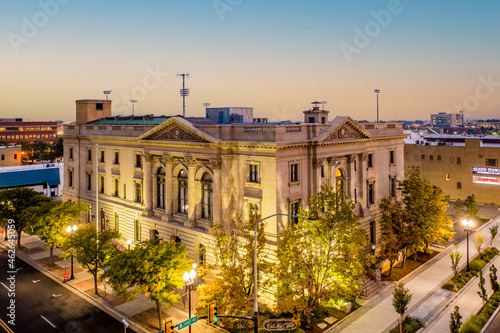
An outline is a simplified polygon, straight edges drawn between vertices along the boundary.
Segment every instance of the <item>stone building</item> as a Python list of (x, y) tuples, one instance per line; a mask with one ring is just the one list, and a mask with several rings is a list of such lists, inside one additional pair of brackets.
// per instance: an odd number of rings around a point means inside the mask
[(468, 195), (475, 194), (477, 202), (500, 205), (499, 187), (500, 183), (500, 170), (498, 163), (500, 156), (500, 135), (443, 135), (431, 134), (417, 135), (413, 133), (406, 139), (405, 150), (405, 167), (417, 167), (423, 176), (433, 184), (441, 187), (444, 193), (454, 200), (459, 199), (464, 200)]
[[(65, 186), (63, 200), (81, 200), (91, 204), (91, 213), (86, 217), (87, 221), (98, 219), (100, 228), (117, 228), (124, 239), (136, 242), (156, 237), (180, 242), (188, 247), (191, 257), (203, 261), (206, 232), (215, 224), (228, 224), (235, 215), (246, 219), (250, 212), (257, 212), (264, 217), (277, 213), (295, 214), (300, 206), (305, 208), (311, 195), (318, 191), (323, 183), (342, 188), (356, 204), (356, 211), (373, 244), (380, 245), (381, 235), (378, 225), (378, 203), (384, 196), (396, 196), (396, 178), (402, 179), (404, 170), (403, 161), (404, 137), (401, 124), (387, 123), (371, 123), (359, 124), (349, 117), (339, 115), (329, 122), (328, 112), (317, 107), (305, 112), (305, 123), (246, 123), (219, 125), (206, 118), (153, 116), (111, 116), (111, 100), (81, 100), (77, 102), (77, 123), (64, 127)], [(280, 233), (290, 222), (288, 217), (278, 216), (268, 220), (266, 232), (270, 245), (275, 244)], [(102, 110), (96, 111), (96, 104)]]

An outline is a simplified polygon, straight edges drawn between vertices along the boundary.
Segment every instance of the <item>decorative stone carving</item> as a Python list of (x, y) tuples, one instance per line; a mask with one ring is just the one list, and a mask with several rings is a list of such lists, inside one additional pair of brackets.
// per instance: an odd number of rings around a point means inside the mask
[(200, 136), (193, 133), (191, 133), (182, 128), (178, 126), (175, 126), (157, 136), (152, 138), (152, 139), (157, 140), (164, 140), (185, 141), (208, 142), (207, 140), (206, 140)]
[(337, 162), (337, 158), (335, 157), (328, 157), (327, 160), (328, 164), (331, 165), (335, 165)]
[(210, 159), (209, 167), (211, 167), (213, 169), (220, 169), (222, 164), (222, 159), (212, 159), (211, 161)]
[(354, 133), (351, 129), (346, 126), (341, 126), (340, 128), (330, 134), (326, 139), (327, 140), (349, 139), (353, 139), (360, 138), (360, 136)]
[(364, 161), (368, 159), (367, 158), (368, 154), (366, 153), (362, 153), (358, 154), (358, 156), (360, 161)]
[(176, 160), (176, 158), (172, 156), (163, 156), (162, 161), (165, 163), (174, 163)]
[(144, 157), (146, 162), (151, 162), (153, 161), (153, 157), (155, 157), (151, 154), (145, 154)]
[(323, 159), (315, 158), (312, 160), (313, 166), (314, 168), (318, 168), (323, 166), (323, 161), (324, 163)]
[(194, 166), (198, 165), (199, 161), (195, 158), (187, 158), (186, 161), (188, 165), (190, 165)]

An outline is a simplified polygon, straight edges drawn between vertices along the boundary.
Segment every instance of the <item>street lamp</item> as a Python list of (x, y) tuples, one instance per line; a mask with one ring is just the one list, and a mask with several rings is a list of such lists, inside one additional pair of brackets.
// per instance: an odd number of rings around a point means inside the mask
[(130, 239), (128, 241), (127, 239), (128, 251), (130, 251), (130, 246), (132, 242)]
[(472, 220), (468, 221), (465, 218), (462, 222), (462, 223), (467, 234), (467, 272), (469, 272), (469, 237), (471, 229), (474, 224)]
[[(71, 249), (71, 273), (70, 280), (74, 279), (74, 275), (73, 254), (73, 249)], [(76, 224), (72, 226), (74, 227), (68, 226), (66, 230), (66, 231), (71, 234), (73, 231), (73, 233), (77, 230), (77, 226)]]
[[(195, 262), (192, 266), (193, 267), (189, 273), (186, 270), (184, 274), (183, 273), (183, 278), (188, 288), (189, 298), (189, 308), (188, 310), (189, 318), (191, 318), (191, 287), (194, 283), (194, 279), (197, 275), (195, 270), (197, 266)], [(191, 333), (191, 324), (189, 327), (189, 332)]]
[(255, 225), (254, 236), (254, 293), (254, 333), (258, 333), (258, 314), (257, 291), (257, 231), (258, 225), (261, 221), (277, 216), (285, 216), (297, 218), (301, 218), (305, 219), (312, 220), (311, 218), (301, 216), (279, 213), (278, 213), (268, 216), (257, 221)]

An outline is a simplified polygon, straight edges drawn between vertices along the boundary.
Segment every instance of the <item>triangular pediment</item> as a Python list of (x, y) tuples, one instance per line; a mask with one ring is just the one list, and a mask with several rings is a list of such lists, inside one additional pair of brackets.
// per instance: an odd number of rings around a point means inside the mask
[(173, 117), (140, 136), (138, 139), (141, 140), (167, 141), (188, 142), (194, 142), (207, 143), (217, 141), (217, 140), (194, 126), (188, 121), (179, 117)]
[(317, 138), (318, 141), (340, 141), (344, 140), (367, 139), (372, 137), (365, 129), (355, 122), (352, 118), (348, 117), (342, 117), (338, 116), (331, 122), (331, 126), (319, 135)]

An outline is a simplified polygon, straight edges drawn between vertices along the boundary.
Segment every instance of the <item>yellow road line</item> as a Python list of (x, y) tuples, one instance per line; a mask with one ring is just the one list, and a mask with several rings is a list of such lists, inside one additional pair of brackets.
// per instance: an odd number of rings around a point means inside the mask
[(14, 333), (14, 331), (4, 322), (2, 321), (4, 320), (0, 319), (0, 324), (6, 331), (6, 332), (10, 333)]

